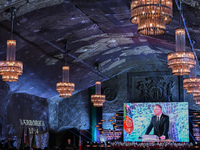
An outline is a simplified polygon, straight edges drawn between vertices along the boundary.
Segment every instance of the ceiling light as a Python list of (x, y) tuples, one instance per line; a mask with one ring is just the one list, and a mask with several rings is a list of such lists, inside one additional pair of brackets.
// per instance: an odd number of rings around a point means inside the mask
[[(196, 93), (193, 93), (193, 100), (196, 101), (200, 101), (200, 92)], [(200, 117), (200, 116), (198, 117), (199, 119)]]
[(195, 66), (196, 62), (194, 58), (194, 54), (191, 52), (186, 52), (185, 49), (185, 29), (180, 29), (180, 28), (175, 30), (176, 48), (176, 52), (173, 52), (169, 53), (167, 57), (168, 61), (168, 67), (172, 69), (173, 76), (174, 75), (189, 75), (190, 73), (190, 68), (193, 68)]
[(94, 107), (102, 107), (104, 102), (105, 102), (105, 95), (101, 95), (101, 82), (100, 81), (96, 81), (95, 85), (96, 84), (95, 86), (96, 90), (96, 94), (92, 95), (91, 96), (91, 102), (92, 102)]
[(183, 88), (186, 89), (188, 94), (193, 94), (194, 98), (195, 96), (196, 98), (194, 100), (199, 100), (197, 99), (196, 99), (198, 97), (196, 96), (198, 95), (195, 95), (200, 93), (200, 78), (194, 77), (188, 77), (190, 78), (185, 78), (183, 81)]
[(200, 105), (200, 100), (197, 100), (196, 103), (196, 105)]
[(172, 0), (165, 0), (161, 1), (155, 0), (132, 0), (131, 7), (131, 22), (135, 24), (138, 24), (138, 31), (140, 34), (147, 35), (157, 35), (165, 33), (166, 27), (165, 25), (171, 22), (173, 17), (172, 6)]
[(23, 74), (23, 63), (20, 61), (15, 61), (16, 53), (16, 42), (17, 41), (13, 40), (13, 27), (14, 15), (15, 9), (13, 9), (12, 12), (12, 22), (11, 35), (11, 39), (9, 40), (7, 40), (7, 56), (6, 61), (0, 61), (0, 75), (2, 75), (2, 79), (3, 81), (14, 82), (18, 80), (18, 76)]
[(74, 83), (70, 83), (69, 80), (69, 66), (63, 66), (62, 70), (63, 70), (62, 78), (62, 82), (58, 82), (57, 85), (57, 92), (59, 92), (60, 97), (68, 98), (72, 96), (71, 95), (74, 91), (75, 85)]
[(193, 98), (196, 102), (196, 104), (200, 102), (198, 102), (200, 99), (199, 100), (200, 96), (199, 98), (200, 94), (200, 77), (199, 79), (196, 75), (196, 65), (195, 67), (191, 69), (191, 73), (187, 79), (186, 77), (183, 81), (183, 88), (186, 89), (188, 94), (193, 94)]

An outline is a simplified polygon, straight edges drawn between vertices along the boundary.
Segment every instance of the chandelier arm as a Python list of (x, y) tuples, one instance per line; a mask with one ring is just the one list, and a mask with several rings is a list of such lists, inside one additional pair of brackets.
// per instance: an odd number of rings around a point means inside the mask
[(197, 67), (199, 68), (199, 62), (195, 51), (194, 48), (190, 35), (188, 30), (186, 24), (183, 14), (182, 12), (181, 14), (181, 8), (182, 10), (181, 5), (179, 7), (178, 0), (175, 0), (176, 5), (177, 7), (180, 12), (180, 13), (182, 20), (184, 26), (187, 34), (187, 36), (189, 40), (191, 47), (193, 53), (195, 57)]

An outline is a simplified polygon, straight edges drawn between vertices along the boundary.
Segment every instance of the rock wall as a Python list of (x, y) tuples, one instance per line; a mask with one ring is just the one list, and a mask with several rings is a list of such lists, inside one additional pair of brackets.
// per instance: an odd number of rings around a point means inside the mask
[[(29, 136), (31, 142), (34, 130), (37, 135), (36, 136), (36, 142), (39, 147), (44, 147), (48, 145), (48, 139), (49, 121), (48, 106), (47, 99), (24, 93), (15, 93), (10, 91), (10, 87), (9, 86), (6, 82), (0, 81), (0, 99), (1, 103), (0, 108), (0, 139), (3, 140), (7, 138), (11, 138), (14, 142), (14, 146), (19, 147), (22, 135), (24, 128), (25, 134), (24, 134), (26, 137), (27, 133), (27, 129), (29, 132)], [(43, 141), (42, 143), (39, 141)]]
[[(199, 110), (198, 106), (197, 106), (193, 100), (192, 95), (187, 94), (185, 89), (183, 89), (183, 77), (176, 76), (172, 75), (171, 70), (166, 66), (148, 65), (145, 66), (139, 67), (139, 66), (129, 70), (128, 71), (102, 83), (102, 94), (106, 94), (106, 101), (103, 107), (103, 119), (107, 120), (103, 124), (103, 128), (106, 129), (112, 128), (112, 126), (108, 120), (116, 113), (123, 110), (123, 103), (140, 102), (189, 102), (189, 108)], [(85, 90), (73, 96), (69, 99), (64, 99), (59, 105), (59, 111), (58, 115), (60, 119), (58, 122), (59, 129), (65, 128), (69, 128), (74, 127), (79, 128), (80, 125), (84, 129), (89, 129), (90, 106), (89, 104), (90, 99), (89, 90)]]
[[(38, 132), (38, 138), (41, 141), (47, 141), (45, 145), (48, 145), (49, 131), (54, 131), (54, 133), (64, 131), (73, 128), (76, 130), (83, 130), (88, 133), (89, 136), (91, 108), (90, 97), (90, 89), (87, 89), (74, 95), (70, 98), (63, 98), (55, 97), (51, 99), (47, 99), (24, 93), (15, 93), (10, 91), (9, 85), (5, 82), (0, 81), (0, 95), (1, 99), (0, 112), (0, 135), (2, 138), (10, 137), (18, 140), (18, 147), (23, 129), (29, 128), (32, 135), (33, 130)], [(174, 76), (171, 74), (171, 70), (166, 67), (147, 65), (142, 67), (135, 67), (109, 80), (102, 82), (102, 94), (106, 94), (106, 101), (102, 109), (104, 113), (102, 117), (106, 120), (103, 124), (103, 128), (106, 129), (112, 128), (111, 124), (108, 121), (114, 114), (123, 110), (123, 103), (140, 102), (179, 102), (183, 101), (189, 103), (189, 108), (195, 110), (200, 110), (193, 100), (192, 95), (187, 94), (185, 89), (183, 89), (183, 77)], [(43, 147), (45, 146), (43, 142)]]

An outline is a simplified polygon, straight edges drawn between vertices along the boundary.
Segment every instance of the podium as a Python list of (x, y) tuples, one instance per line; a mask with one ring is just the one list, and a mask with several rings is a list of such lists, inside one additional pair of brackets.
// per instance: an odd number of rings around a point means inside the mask
[(159, 138), (157, 135), (143, 135), (142, 138), (142, 142), (175, 142), (173, 140), (167, 139), (162, 140), (160, 139)]
[(155, 141), (155, 142), (159, 141), (159, 137), (156, 135), (143, 135), (142, 138), (142, 142), (150, 142), (148, 141), (152, 142)]

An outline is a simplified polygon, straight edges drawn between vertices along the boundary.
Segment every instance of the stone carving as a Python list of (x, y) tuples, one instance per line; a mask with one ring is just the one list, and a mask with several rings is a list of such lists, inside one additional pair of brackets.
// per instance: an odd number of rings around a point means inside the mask
[(117, 94), (116, 89), (108, 87), (106, 88), (105, 89), (103, 92), (104, 95), (106, 95), (106, 100), (108, 101), (112, 101), (116, 99)]
[(146, 102), (153, 102), (151, 101), (157, 102), (168, 101), (172, 101), (172, 91), (174, 87), (174, 81), (170, 80), (167, 81), (163, 78), (165, 77), (146, 77), (145, 79), (137, 82), (136, 85), (136, 89), (138, 89), (140, 93), (138, 96), (139, 100), (139, 101)]

